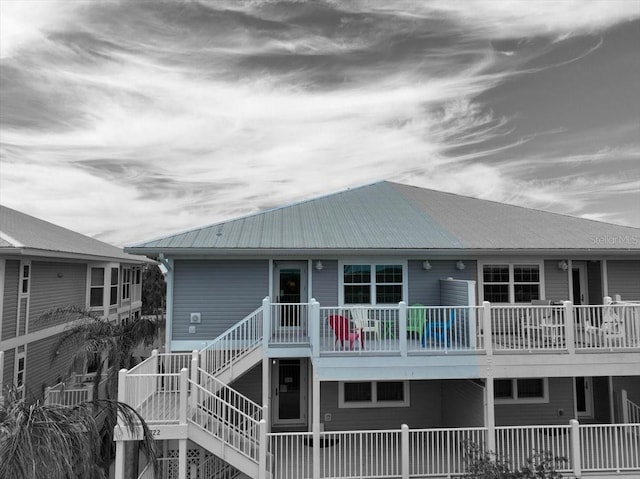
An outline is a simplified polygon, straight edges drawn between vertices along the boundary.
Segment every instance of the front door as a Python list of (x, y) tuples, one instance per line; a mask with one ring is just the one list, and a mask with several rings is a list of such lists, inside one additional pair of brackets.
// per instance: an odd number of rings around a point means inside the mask
[(305, 327), (302, 323), (306, 310), (299, 304), (308, 302), (307, 293), (307, 263), (298, 261), (279, 261), (275, 263), (274, 271), (275, 275), (274, 282), (274, 294), (275, 302), (280, 306), (272, 313), (276, 315), (273, 322), (276, 330), (275, 334), (287, 334)]
[(575, 386), (576, 398), (575, 396), (576, 413), (578, 418), (583, 417), (593, 417), (593, 392), (592, 377), (575, 377)]
[(272, 410), (274, 426), (305, 426), (307, 423), (307, 365), (306, 360), (296, 359), (275, 359), (272, 363), (272, 390), (273, 406)]
[(572, 283), (573, 294), (572, 301), (574, 305), (588, 305), (589, 301), (587, 283), (587, 264), (580, 262), (573, 262), (571, 279)]

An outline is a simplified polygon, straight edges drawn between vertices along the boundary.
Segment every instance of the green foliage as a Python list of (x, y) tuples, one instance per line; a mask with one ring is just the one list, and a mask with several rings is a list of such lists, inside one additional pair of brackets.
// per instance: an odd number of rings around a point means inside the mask
[(166, 301), (166, 283), (159, 267), (155, 265), (145, 266), (143, 271), (142, 286), (142, 315), (156, 315), (164, 313)]
[(537, 452), (527, 459), (527, 464), (520, 469), (515, 469), (508, 458), (485, 450), (474, 443), (468, 442), (465, 445), (467, 473), (461, 477), (465, 479), (562, 479), (562, 474), (556, 470), (567, 464), (567, 458), (557, 457), (548, 452)]

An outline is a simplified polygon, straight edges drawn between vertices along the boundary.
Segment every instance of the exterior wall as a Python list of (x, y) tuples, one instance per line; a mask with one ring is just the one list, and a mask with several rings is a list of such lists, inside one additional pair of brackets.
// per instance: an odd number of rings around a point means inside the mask
[[(338, 264), (337, 260), (322, 260), (323, 266), (323, 271), (318, 271), (312, 267), (312, 292), (311, 296), (317, 300), (321, 306), (334, 306), (338, 305)], [(316, 260), (312, 262), (315, 264)]]
[(25, 371), (26, 397), (30, 399), (42, 399), (45, 387), (53, 385), (67, 376), (72, 354), (71, 350), (65, 351), (54, 359), (52, 353), (59, 336), (55, 335), (32, 343), (27, 344), (26, 370)]
[(85, 307), (87, 300), (86, 284), (87, 280), (87, 268), (86, 264), (34, 262), (32, 264), (32, 274), (30, 298), (30, 308), (29, 333), (65, 322), (66, 318), (62, 316), (51, 321), (38, 321), (37, 319), (45, 313), (57, 308), (67, 306), (76, 306)]
[[(175, 260), (174, 265), (174, 294), (172, 332), (172, 340), (211, 340), (238, 322), (261, 305), (263, 298), (269, 294), (269, 264), (267, 260)], [(197, 328), (195, 334), (189, 334), (190, 312), (201, 312), (201, 323), (193, 325)]]
[[(548, 378), (549, 390), (549, 403), (532, 403), (528, 404), (520, 402), (515, 402), (511, 404), (495, 404), (495, 422), (497, 426), (514, 426), (536, 424), (543, 424), (547, 425), (558, 424), (567, 424), (570, 419), (574, 417), (574, 411), (573, 378), (562, 377), (562, 378)], [(559, 417), (558, 412), (559, 408), (563, 410), (563, 415)]]
[(431, 270), (424, 270), (422, 267), (424, 260), (412, 260), (408, 262), (408, 291), (409, 305), (417, 303), (427, 306), (432, 305), (441, 305), (440, 288), (440, 280), (448, 278), (477, 281), (477, 262), (469, 260), (464, 262), (466, 267), (462, 272), (455, 267), (457, 260), (430, 260)]
[[(626, 390), (628, 395), (628, 399), (632, 401), (637, 404), (640, 404), (640, 375), (638, 376), (627, 376), (613, 377), (612, 381), (613, 383), (613, 389), (616, 394), (619, 394), (622, 389)], [(6, 362), (6, 355), (5, 360)]]
[(264, 404), (262, 398), (262, 363), (260, 363), (254, 367), (239, 378), (234, 381), (230, 386), (243, 395), (255, 402), (261, 405)]
[(588, 286), (589, 302), (591, 304), (602, 304), (604, 295), (602, 288), (601, 262), (588, 262), (587, 265)]
[(444, 305), (459, 306), (468, 306), (470, 301), (469, 302), (470, 293), (469, 289), (474, 286), (474, 283), (460, 281), (440, 280), (440, 304)]
[(3, 382), (3, 386), (7, 386), (14, 383), (14, 373), (15, 353), (15, 349), (10, 349), (5, 351), (4, 358)]
[(442, 410), (442, 422), (444, 427), (481, 427), (485, 425), (484, 412), (484, 387), (470, 380), (466, 381), (449, 380), (442, 382), (442, 404), (447, 405)]
[[(6, 340), (16, 336), (16, 332), (18, 303), (19, 271), (20, 261), (14, 260), (6, 260), (5, 274), (2, 319), (2, 340)], [(5, 354), (5, 361), (8, 359)], [(10, 376), (13, 377), (13, 371)]]
[(568, 271), (563, 271), (558, 268), (558, 260), (545, 260), (544, 265), (545, 295), (545, 299), (553, 301), (565, 301), (570, 299), (569, 288), (569, 276)]
[(640, 260), (612, 260), (607, 262), (608, 284), (608, 295), (612, 297), (619, 294), (623, 300), (632, 301), (636, 301), (640, 300)]
[(399, 429), (402, 424), (406, 424), (413, 428), (442, 427), (442, 386), (440, 381), (410, 381), (410, 407), (388, 408), (338, 408), (338, 382), (321, 382), (321, 420), (323, 421), (326, 413), (331, 413), (333, 419), (329, 422), (324, 422), (325, 431), (373, 429)]

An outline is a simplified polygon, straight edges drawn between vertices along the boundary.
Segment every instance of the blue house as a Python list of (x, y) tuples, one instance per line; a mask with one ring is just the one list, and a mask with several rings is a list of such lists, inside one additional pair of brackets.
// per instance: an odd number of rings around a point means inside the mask
[[(640, 472), (640, 229), (620, 226), (383, 181), (131, 246), (124, 250), (163, 262), (168, 271), (166, 353), (157, 353), (130, 371), (121, 371), (120, 396), (143, 414), (161, 443), (163, 473), (168, 477), (213, 477), (222, 471), (258, 478), (447, 477), (465, 472), (465, 444), (469, 442), (510, 457), (517, 466), (538, 451), (546, 450), (569, 460), (560, 468), (572, 474)], [(124, 473), (124, 442), (136, 438), (124, 431), (117, 442), (117, 478)], [(146, 468), (140, 477), (152, 477)]]

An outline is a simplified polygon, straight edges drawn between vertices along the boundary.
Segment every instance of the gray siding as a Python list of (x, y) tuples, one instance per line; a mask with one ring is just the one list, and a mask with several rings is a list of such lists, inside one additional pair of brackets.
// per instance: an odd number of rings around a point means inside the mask
[(474, 284), (463, 281), (440, 280), (440, 304), (454, 306), (469, 306), (469, 289)]
[[(338, 305), (338, 280), (339, 276), (337, 260), (322, 260), (323, 266), (323, 271), (317, 271), (314, 266), (312, 270), (312, 286), (313, 290), (311, 296), (317, 300), (321, 306), (334, 306)], [(315, 266), (316, 259), (312, 262)]]
[(613, 383), (613, 389), (615, 393), (619, 395), (620, 391), (624, 388), (626, 390), (628, 395), (628, 399), (632, 401), (637, 404), (640, 404), (640, 376), (623, 376), (619, 377), (613, 377), (612, 381)]
[(260, 363), (252, 368), (239, 378), (234, 381), (231, 385), (235, 390), (255, 402), (261, 405), (265, 403), (262, 400), (262, 363)]
[[(514, 426), (536, 424), (567, 424), (574, 414), (573, 383), (573, 378), (549, 378), (548, 382), (549, 386), (549, 402), (528, 404), (518, 402), (511, 404), (495, 404), (495, 421), (497, 426)], [(560, 417), (558, 413), (559, 408), (563, 410), (564, 414)]]
[[(5, 263), (5, 272), (3, 304), (2, 327), (2, 340), (6, 340), (16, 336), (17, 309), (18, 301), (19, 272), (20, 262), (16, 260), (7, 260)], [(12, 372), (11, 377), (14, 377)], [(5, 359), (6, 362), (6, 354)]]
[(607, 262), (608, 282), (608, 295), (613, 297), (618, 293), (623, 300), (632, 300), (636, 301), (640, 300), (640, 260), (616, 260)]
[(72, 351), (67, 350), (53, 359), (53, 347), (60, 336), (56, 335), (28, 344), (27, 349), (25, 380), (27, 398), (32, 396), (35, 400), (43, 398), (44, 389), (48, 386), (54, 385), (58, 379), (64, 379), (67, 375), (71, 362)]
[(322, 382), (321, 387), (321, 420), (324, 421), (325, 413), (331, 413), (333, 419), (329, 422), (324, 422), (325, 431), (373, 429), (399, 429), (402, 424), (406, 424), (413, 428), (441, 427), (442, 423), (442, 394), (440, 381), (410, 381), (410, 407), (394, 408), (346, 408), (342, 409), (338, 407), (338, 382)]
[(30, 299), (26, 296), (19, 298), (19, 312), (18, 331), (18, 335), (24, 335), (26, 332), (26, 322), (29, 300)]
[(601, 262), (588, 262), (587, 265), (588, 286), (589, 304), (602, 304), (603, 298), (601, 267)]
[(29, 321), (29, 331), (32, 332), (64, 322), (70, 318), (60, 316), (49, 321), (37, 321), (43, 314), (59, 307), (72, 306), (79, 306), (83, 308), (86, 306), (86, 276), (87, 266), (83, 264), (55, 263), (44, 262), (32, 262), (32, 269), (33, 273), (31, 283)]
[(545, 299), (553, 301), (558, 301), (569, 300), (569, 276), (567, 271), (563, 271), (558, 268), (558, 260), (545, 260), (544, 265), (545, 295)]
[(15, 353), (15, 349), (10, 349), (5, 351), (4, 358), (3, 384), (5, 386), (13, 384), (14, 378), (14, 369)]
[(470, 260), (464, 260), (466, 267), (462, 272), (455, 267), (457, 260), (429, 260), (432, 267), (430, 270), (425, 270), (421, 267), (424, 260), (415, 261), (413, 260), (408, 262), (408, 276), (409, 288), (408, 295), (409, 305), (417, 303), (425, 305), (442, 305), (440, 294), (440, 280), (448, 278), (476, 281), (477, 275), (477, 262)]
[(480, 427), (484, 426), (484, 387), (472, 381), (449, 380), (442, 383), (442, 403), (446, 405), (442, 410), (442, 419), (443, 427)]
[[(263, 298), (269, 294), (269, 265), (267, 260), (200, 260), (202, 261), (178, 260), (174, 262), (174, 286), (173, 327), (172, 336), (173, 340), (210, 340), (216, 337), (261, 306)], [(196, 325), (196, 334), (189, 334), (190, 312), (201, 312), (201, 323)]]

